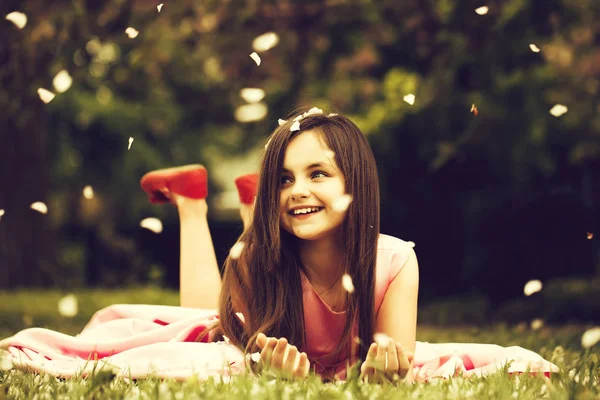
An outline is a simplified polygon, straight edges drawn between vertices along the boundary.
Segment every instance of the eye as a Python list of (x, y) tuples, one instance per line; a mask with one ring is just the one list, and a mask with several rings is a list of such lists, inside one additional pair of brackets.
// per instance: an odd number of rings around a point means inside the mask
[(281, 183), (284, 184), (289, 183), (285, 180), (291, 181), (291, 179), (287, 176), (282, 176), (281, 179)]
[(317, 175), (323, 175), (325, 177), (329, 176), (328, 175), (322, 171), (316, 171), (310, 176), (314, 178)]

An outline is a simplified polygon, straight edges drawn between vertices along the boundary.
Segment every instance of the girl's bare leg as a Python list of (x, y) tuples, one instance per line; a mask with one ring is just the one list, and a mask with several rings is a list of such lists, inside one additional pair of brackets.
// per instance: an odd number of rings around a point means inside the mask
[(218, 305), (221, 287), (221, 278), (207, 219), (208, 206), (204, 199), (197, 200), (179, 196), (173, 193), (173, 202), (177, 205), (180, 221), (180, 306), (207, 309), (217, 309)]

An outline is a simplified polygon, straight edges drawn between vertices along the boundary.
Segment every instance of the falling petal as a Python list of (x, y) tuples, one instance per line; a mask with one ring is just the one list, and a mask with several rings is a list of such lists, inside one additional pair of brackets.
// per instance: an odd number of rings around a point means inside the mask
[(415, 95), (413, 94), (408, 94), (404, 96), (403, 99), (405, 102), (411, 105), (413, 105), (415, 101)]
[(131, 27), (128, 27), (125, 31), (125, 32), (128, 36), (128, 37), (132, 39), (138, 36), (139, 32), (135, 28)]
[(339, 212), (343, 212), (347, 210), (352, 201), (352, 196), (348, 194), (345, 194), (341, 196), (332, 204), (332, 208), (336, 211)]
[(474, 105), (476, 104), (472, 104), (472, 106), (470, 112), (472, 112), (476, 117), (478, 114), (478, 110), (476, 106)]
[(159, 11), (160, 13), (163, 6), (163, 3), (161, 3), (158, 5), (157, 6), (158, 13)]
[(276, 46), (279, 42), (279, 38), (277, 34), (273, 32), (269, 32), (256, 37), (253, 41), (252, 45), (253, 49), (257, 52), (263, 52), (268, 50)]
[(255, 52), (254, 52), (250, 54), (250, 57), (254, 60), (258, 67), (261, 63), (261, 59), (259, 55)]
[(530, 44), (529, 46), (531, 50), (531, 51), (536, 53), (540, 52), (540, 49), (534, 44)]
[(68, 90), (71, 86), (73, 81), (72, 78), (66, 70), (62, 70), (54, 77), (53, 81), (53, 85), (55, 89), (58, 93), (63, 93)]
[(37, 91), (38, 94), (41, 100), (46, 104), (53, 100), (55, 96), (55, 94), (43, 88), (39, 88)]
[(261, 101), (265, 96), (265, 93), (263, 89), (257, 88), (244, 88), (240, 90), (240, 95), (246, 102), (251, 103), (257, 103)]
[(60, 315), (66, 317), (71, 318), (77, 315), (78, 311), (78, 301), (75, 295), (71, 294), (65, 296), (59, 300), (58, 305), (58, 311)]
[(253, 362), (257, 363), (261, 360), (261, 356), (259, 352), (254, 352), (256, 353), (252, 353), (250, 357)]
[(83, 192), (83, 196), (87, 199), (92, 199), (94, 196), (94, 192), (92, 186), (88, 185), (84, 187)]
[(132, 137), (129, 138), (128, 146), (128, 150), (132, 149), (131, 148), (132, 142), (133, 144), (134, 138)]
[(550, 111), (550, 114), (556, 117), (559, 117), (566, 113), (568, 110), (569, 109), (565, 106), (561, 104), (555, 104)]
[(47, 205), (44, 203), (39, 201), (31, 204), (30, 208), (39, 212), (43, 214), (47, 214), (48, 210)]
[(238, 259), (240, 256), (245, 246), (245, 243), (243, 242), (237, 242), (230, 250), (229, 254), (232, 259)]
[(278, 119), (278, 125), (280, 126), (286, 123), (287, 121), (282, 119)]
[(393, 341), (388, 335), (379, 332), (374, 334), (374, 342), (376, 342), (379, 346), (386, 347)]
[(268, 108), (266, 104), (262, 103), (257, 103), (253, 104), (249, 104), (243, 105), (239, 107), (235, 110), (234, 116), (237, 121), (245, 123), (249, 122), (253, 122), (261, 120), (265, 118), (268, 112)]
[(151, 217), (150, 218), (146, 218), (141, 221), (140, 224), (141, 227), (149, 230), (153, 232), (158, 234), (162, 232), (163, 228), (162, 222), (159, 219)]
[(413, 248), (415, 247), (415, 243), (413, 241), (409, 241), (407, 242), (406, 242), (409, 247)]
[(0, 209), (0, 221), (2, 217), (5, 213), (5, 210), (4, 209)]
[(342, 285), (345, 290), (349, 293), (353, 293), (355, 289), (353, 283), (351, 276), (349, 274), (345, 273), (342, 278)]
[(527, 297), (533, 294), (542, 290), (542, 284), (540, 280), (529, 280), (524, 287), (524, 293)]
[(484, 15), (488, 13), (489, 9), (489, 7), (485, 6), (483, 6), (476, 9), (475, 8), (475, 12), (479, 15)]
[(25, 26), (27, 22), (27, 17), (24, 13), (16, 11), (15, 11), (6, 15), (6, 19), (14, 23), (19, 29), (23, 29)]
[[(588, 240), (591, 240), (593, 237), (594, 236), (592, 232), (586, 232), (586, 236)], [(0, 216), (2, 215), (1, 213)]]
[(544, 321), (541, 319), (536, 319), (532, 320), (530, 325), (532, 330), (539, 330), (544, 325)]
[(595, 327), (588, 330), (582, 335), (581, 340), (581, 346), (587, 349), (597, 344), (600, 340), (600, 327)]

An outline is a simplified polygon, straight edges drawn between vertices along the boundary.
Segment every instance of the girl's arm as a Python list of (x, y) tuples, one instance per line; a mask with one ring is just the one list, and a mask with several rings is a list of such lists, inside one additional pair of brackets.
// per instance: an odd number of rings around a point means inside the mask
[(221, 278), (207, 219), (207, 205), (205, 200), (195, 200), (178, 197), (174, 199), (179, 211), (181, 239), (180, 248), (180, 306), (207, 309), (217, 309), (221, 287)]
[[(375, 332), (385, 334), (395, 341), (401, 344), (403, 348), (414, 354), (416, 343), (417, 310), (419, 279), (419, 269), (416, 255), (411, 248), (409, 257), (402, 269), (390, 284), (385, 295), (377, 317)], [(412, 361), (406, 380), (413, 381), (412, 370)]]

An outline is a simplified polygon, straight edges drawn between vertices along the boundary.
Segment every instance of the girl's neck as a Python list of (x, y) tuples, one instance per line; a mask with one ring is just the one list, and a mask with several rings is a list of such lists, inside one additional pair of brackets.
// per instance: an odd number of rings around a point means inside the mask
[(305, 269), (307, 277), (313, 286), (324, 289), (334, 286), (341, 277), (343, 273), (343, 258), (342, 247), (339, 239), (327, 239), (310, 241), (308, 240), (301, 240), (298, 246), (300, 258)]

